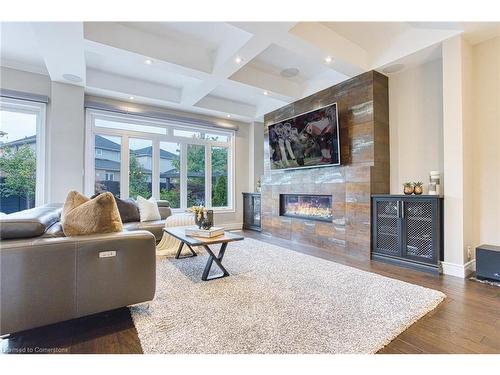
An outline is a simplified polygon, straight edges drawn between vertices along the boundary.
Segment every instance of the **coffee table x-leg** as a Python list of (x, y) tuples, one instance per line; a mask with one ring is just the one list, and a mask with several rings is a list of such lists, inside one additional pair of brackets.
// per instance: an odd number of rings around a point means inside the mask
[[(181, 240), (177, 251), (177, 252), (175, 256), (175, 259), (181, 259), (186, 258), (193, 257), (197, 256), (197, 254), (190, 245), (182, 241)], [(184, 245), (185, 243), (189, 249), (191, 253), (191, 255), (186, 255), (181, 257), (180, 255)]]
[[(226, 270), (222, 264), (222, 260), (224, 256), (227, 245), (227, 242), (222, 244), (217, 257), (213, 252), (208, 245), (203, 245), (203, 246), (209, 255), (205, 268), (202, 275), (202, 280), (205, 281), (217, 279), (229, 276), (229, 272)], [(222, 272), (222, 275), (212, 277), (208, 278), (209, 272), (214, 261)]]

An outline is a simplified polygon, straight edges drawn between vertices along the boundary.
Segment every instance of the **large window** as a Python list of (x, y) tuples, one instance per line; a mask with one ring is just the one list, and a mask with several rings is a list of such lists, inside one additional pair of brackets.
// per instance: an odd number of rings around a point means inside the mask
[[(139, 116), (117, 114), (103, 111), (87, 110), (87, 153), (94, 162), (86, 161), (86, 194), (92, 194), (98, 191), (108, 190), (123, 198), (142, 196), (146, 198), (153, 197), (170, 201), (172, 208), (182, 210), (194, 205), (202, 204), (215, 210), (233, 210), (233, 179), (232, 153), (234, 132), (193, 126), (180, 125)], [(98, 168), (99, 164), (109, 168)], [(114, 150), (111, 155), (109, 149)]]
[(33, 207), (44, 203), (44, 138), (45, 104), (28, 101), (11, 99), (1, 97), (0, 102), (0, 211), (4, 213), (10, 213)]

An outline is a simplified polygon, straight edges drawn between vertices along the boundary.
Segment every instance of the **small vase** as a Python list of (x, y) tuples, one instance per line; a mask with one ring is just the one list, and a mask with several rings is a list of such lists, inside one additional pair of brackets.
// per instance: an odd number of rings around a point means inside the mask
[(414, 187), (412, 186), (404, 186), (404, 193), (405, 195), (409, 195), (413, 194), (414, 190)]
[(201, 225), (204, 230), (208, 230), (212, 227), (212, 223), (210, 221), (208, 217), (206, 217), (202, 220), (202, 224)]
[(421, 186), (415, 186), (414, 189), (414, 194), (417, 195), (421, 195), (423, 192), (423, 187)]
[(197, 228), (201, 229), (203, 220), (203, 215), (199, 220), (197, 212), (196, 214), (195, 212), (195, 224), (199, 227)]

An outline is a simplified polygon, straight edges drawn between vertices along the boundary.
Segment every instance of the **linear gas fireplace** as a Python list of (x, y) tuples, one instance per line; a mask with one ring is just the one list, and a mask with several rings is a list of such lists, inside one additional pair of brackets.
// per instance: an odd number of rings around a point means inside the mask
[(332, 195), (317, 195), (295, 194), (280, 194), (280, 215), (284, 216), (302, 218), (312, 220), (331, 222), (333, 217), (332, 212)]

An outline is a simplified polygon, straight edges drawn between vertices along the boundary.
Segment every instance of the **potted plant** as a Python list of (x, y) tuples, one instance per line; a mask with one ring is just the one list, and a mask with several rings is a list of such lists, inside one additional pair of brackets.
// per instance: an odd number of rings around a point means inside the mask
[(414, 182), (414, 194), (419, 195), (421, 195), (423, 192), (423, 182)]
[(404, 193), (405, 195), (409, 195), (413, 194), (414, 190), (414, 186), (412, 182), (406, 182), (403, 184), (404, 188)]
[(193, 206), (188, 210), (194, 213), (195, 217), (195, 224), (201, 229), (202, 224), (205, 214), (207, 211), (207, 209), (203, 206), (199, 205), (201, 206)]

